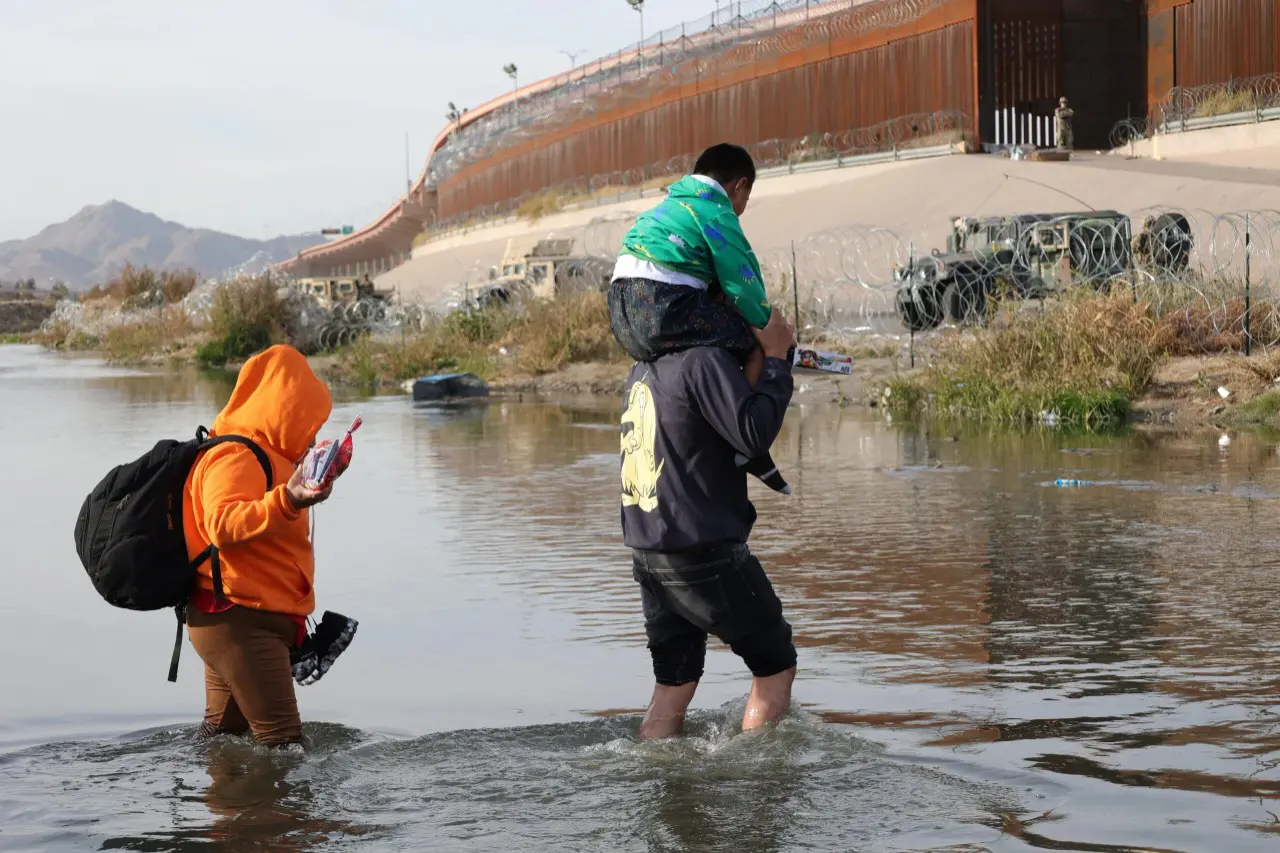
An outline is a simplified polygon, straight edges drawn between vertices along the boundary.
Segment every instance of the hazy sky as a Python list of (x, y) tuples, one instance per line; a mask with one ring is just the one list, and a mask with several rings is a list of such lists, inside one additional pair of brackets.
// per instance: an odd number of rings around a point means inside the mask
[[(582, 51), (579, 63), (638, 40), (640, 19), (624, 0), (343, 0), (214, 0), (0, 0), (0, 240), (29, 236), (43, 227), (113, 198), (177, 222), (258, 238), (348, 224), (361, 226), (384, 211), (405, 187), (404, 133), (409, 132), (412, 173), (420, 174), (428, 145), (443, 125), (447, 101), (473, 107), (511, 86), (501, 67), (515, 61), (523, 84), (566, 69), (570, 60), (559, 51)], [(711, 12), (714, 0), (646, 0), (645, 27), (650, 33)]]

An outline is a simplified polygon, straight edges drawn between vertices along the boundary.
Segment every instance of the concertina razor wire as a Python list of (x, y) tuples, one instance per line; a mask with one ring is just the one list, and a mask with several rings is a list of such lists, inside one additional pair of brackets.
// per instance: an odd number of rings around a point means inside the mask
[[(1022, 214), (958, 218), (942, 228), (899, 229), (867, 224), (842, 225), (758, 252), (770, 298), (790, 316), (798, 306), (801, 336), (850, 343), (869, 336), (899, 336), (940, 327), (973, 326), (988, 323), (1000, 301), (1042, 302), (1076, 293), (1107, 293), (1144, 303), (1155, 317), (1176, 319), (1207, 350), (1241, 348), (1247, 332), (1251, 345), (1263, 349), (1280, 344), (1280, 210), (1259, 210), (1222, 213), (1157, 205), (1127, 215), (1106, 211), (1077, 214)], [(411, 334), (429, 326), (450, 310), (470, 310), (465, 297), (481, 294), (487, 282), (478, 264), (471, 277), (431, 302), (405, 295), (387, 301), (361, 300), (326, 307), (278, 279), (279, 295), (290, 304), (291, 331), (302, 345), (333, 350), (368, 335)], [(607, 285), (622, 239), (637, 214), (623, 213), (596, 217), (586, 226), (581, 257), (557, 270), (557, 291), (602, 290)], [(93, 305), (63, 300), (45, 324), (100, 338), (112, 327), (141, 322), (157, 309), (96, 311)], [(179, 304), (196, 329), (210, 324), (214, 289), (238, 283), (203, 283)], [(509, 308), (520, 311), (519, 298)]]

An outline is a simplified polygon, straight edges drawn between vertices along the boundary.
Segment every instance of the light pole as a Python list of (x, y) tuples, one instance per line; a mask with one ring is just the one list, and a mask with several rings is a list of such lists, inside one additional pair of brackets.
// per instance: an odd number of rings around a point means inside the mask
[(503, 67), (503, 71), (512, 78), (513, 82), (512, 126), (514, 129), (518, 123), (518, 67), (513, 63), (509, 63)]
[(454, 103), (449, 101), (447, 105), (448, 109), (445, 115), (448, 121), (456, 126), (460, 125), (460, 120), (465, 110), (460, 111)]
[(558, 51), (569, 58), (571, 70), (576, 67), (576, 57), (584, 52), (583, 50), (574, 51), (572, 52), (564, 50)]
[(644, 63), (643, 51), (644, 33), (644, 4), (645, 0), (625, 0), (633, 9), (639, 13), (640, 21), (640, 40), (638, 46), (638, 56), (640, 65), (643, 70)]

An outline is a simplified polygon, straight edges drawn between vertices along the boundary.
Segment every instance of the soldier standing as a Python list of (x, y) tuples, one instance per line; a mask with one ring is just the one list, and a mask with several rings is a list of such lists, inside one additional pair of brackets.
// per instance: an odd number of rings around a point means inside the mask
[(1073, 149), (1074, 139), (1072, 124), (1074, 112), (1068, 105), (1067, 97), (1060, 97), (1059, 105), (1055, 112), (1057, 131), (1056, 143), (1058, 148), (1068, 150)]

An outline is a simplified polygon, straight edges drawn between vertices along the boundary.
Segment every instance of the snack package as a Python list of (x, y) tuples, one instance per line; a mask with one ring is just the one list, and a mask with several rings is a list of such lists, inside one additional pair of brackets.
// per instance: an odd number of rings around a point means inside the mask
[(797, 346), (794, 351), (793, 366), (817, 371), (844, 374), (852, 374), (852, 356), (820, 351), (809, 348)]
[(362, 418), (357, 417), (339, 441), (326, 441), (317, 443), (309, 452), (303, 462), (304, 484), (308, 489), (322, 491), (330, 486), (338, 476), (346, 470), (350, 463), (353, 449), (353, 441), (352, 434), (362, 425)]

